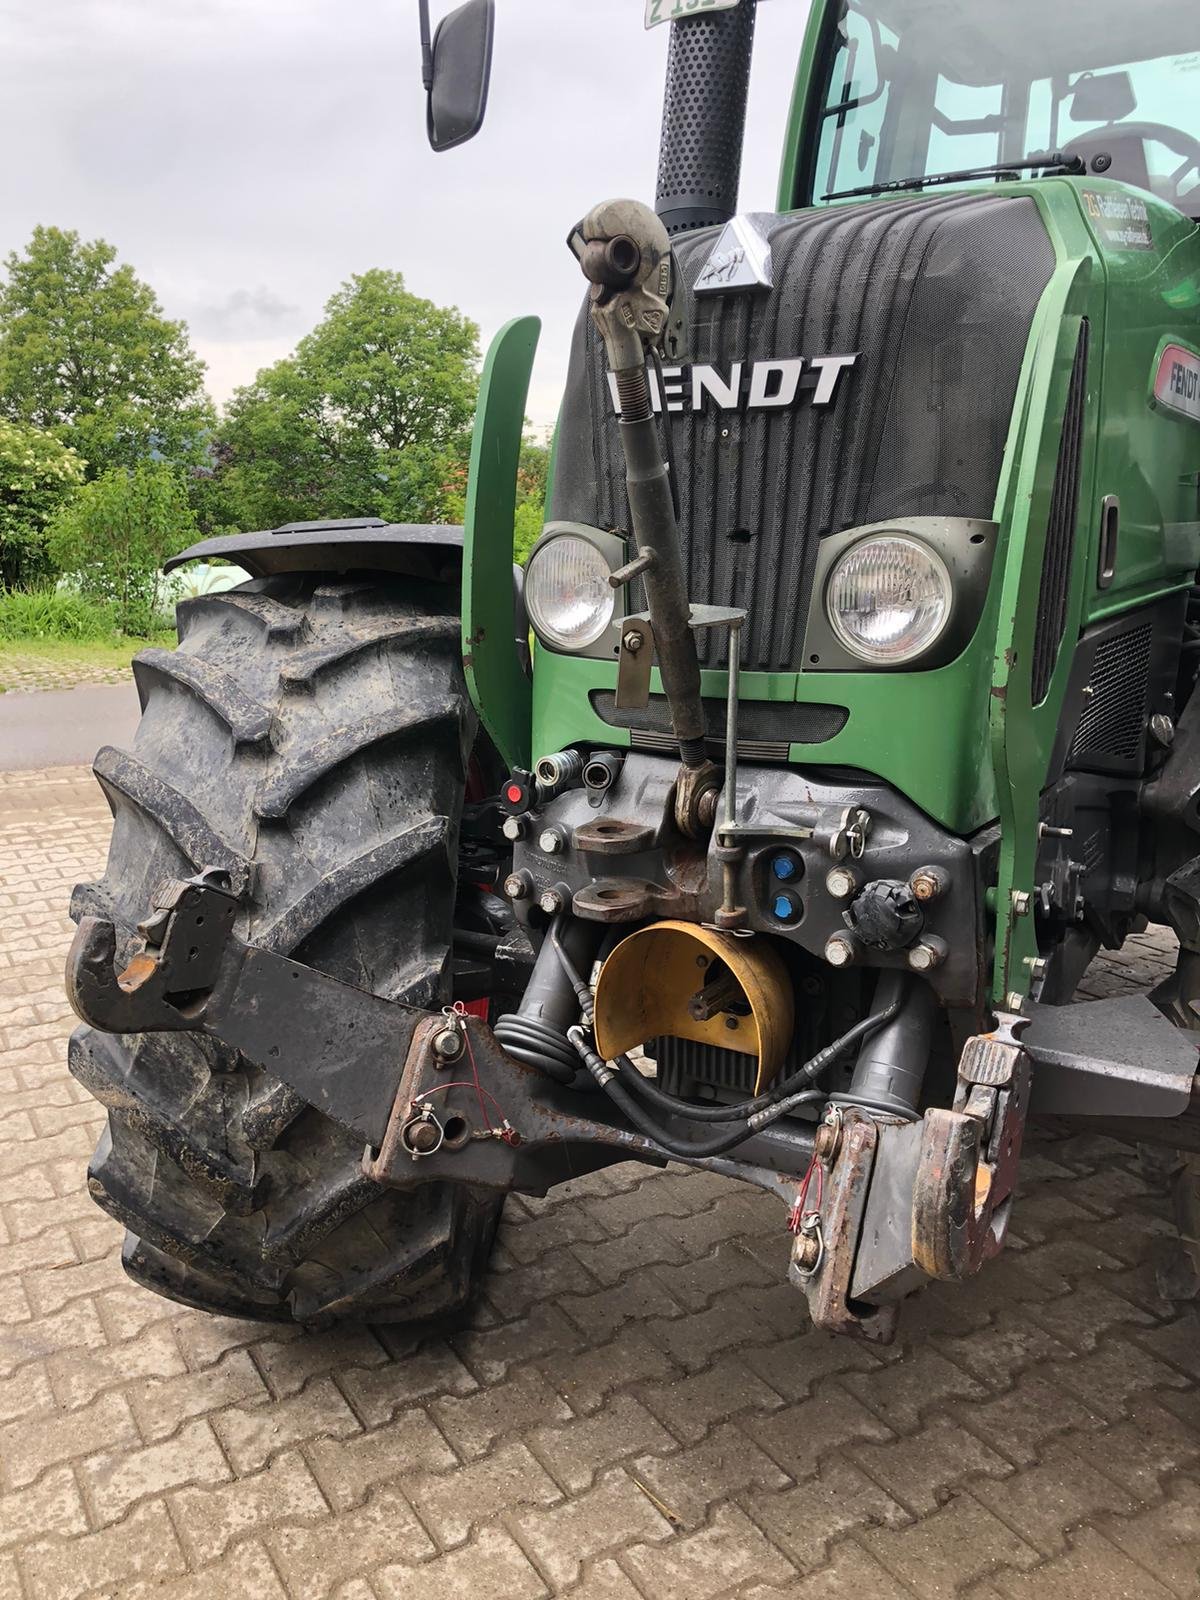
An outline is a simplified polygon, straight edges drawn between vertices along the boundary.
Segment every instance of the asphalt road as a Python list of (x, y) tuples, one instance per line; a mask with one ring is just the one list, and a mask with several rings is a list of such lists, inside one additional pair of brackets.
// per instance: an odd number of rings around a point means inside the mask
[(132, 736), (139, 718), (139, 701), (132, 682), (118, 685), (81, 685), (67, 690), (0, 694), (0, 770), (23, 770), (63, 765), (90, 764), (97, 750), (105, 744), (125, 744)]

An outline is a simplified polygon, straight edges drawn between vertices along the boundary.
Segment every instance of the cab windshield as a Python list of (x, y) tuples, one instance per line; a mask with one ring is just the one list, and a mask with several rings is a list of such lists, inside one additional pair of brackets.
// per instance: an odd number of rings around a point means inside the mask
[(811, 187), (806, 202), (818, 206), (855, 194), (921, 186), (933, 179), (1013, 165), (1001, 174), (1072, 170), (1115, 179), (1146, 191), (1194, 216), (1200, 216), (1200, 7), (1195, 0), (1091, 0), (1090, 4), (1026, 0), (848, 0), (826, 43), (820, 105), (810, 153)]

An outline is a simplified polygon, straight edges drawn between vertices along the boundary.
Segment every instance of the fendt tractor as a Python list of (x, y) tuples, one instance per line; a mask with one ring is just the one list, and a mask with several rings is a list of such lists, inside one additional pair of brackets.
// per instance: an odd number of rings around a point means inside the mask
[[(462, 1306), (483, 1269), (502, 1204), (619, 1162), (681, 1163), (754, 1185), (774, 1198), (791, 1279), (819, 1328), (887, 1341), (906, 1298), (936, 1280), (967, 1280), (1003, 1247), (1030, 1118), (1165, 1149), (1185, 1206), (1197, 1206), (1200, 883), (1200, 15), (1193, 0), (813, 0), (785, 140), (776, 212), (738, 212), (756, 0), (649, 0), (646, 20), (672, 22), (656, 205), (608, 200), (568, 227), (561, 261), (584, 295), (554, 445), (547, 523), (522, 573), (513, 571), (514, 486), (538, 322), (523, 316), (499, 333), (483, 365), (464, 527), (388, 525), (362, 516), (207, 541), (179, 554), (240, 563), (251, 581), (180, 604), (178, 649), (145, 651), (133, 665), (144, 713), (130, 750), (102, 749), (94, 767), (115, 818), (106, 875), (75, 891), (70, 1070), (109, 1110), (90, 1191), (127, 1229), (124, 1264), (136, 1281), (193, 1307), (308, 1324), (426, 1319)], [(484, 120), (495, 22), (491, 0), (472, 0), (421, 32), (432, 145), (459, 146)], [(1150, 922), (1179, 936), (1178, 970), (1152, 994), (1073, 1004), (1088, 962)]]

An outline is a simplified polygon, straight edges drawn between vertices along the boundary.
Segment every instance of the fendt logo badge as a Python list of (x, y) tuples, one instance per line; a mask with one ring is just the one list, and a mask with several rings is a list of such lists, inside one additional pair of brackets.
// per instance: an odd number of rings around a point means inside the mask
[(1168, 345), (1161, 355), (1154, 388), (1155, 400), (1165, 408), (1200, 423), (1200, 357), (1180, 345)]
[[(668, 412), (700, 412), (708, 406), (724, 411), (790, 408), (807, 397), (813, 407), (824, 408), (832, 405), (840, 390), (842, 377), (855, 367), (860, 358), (858, 353), (803, 358), (794, 357), (748, 362), (734, 362), (725, 372), (710, 364), (664, 366), (661, 394), (655, 373), (650, 373), (654, 411), (662, 412), (664, 396)], [(615, 377), (610, 372), (608, 379), (614, 413), (621, 414)]]

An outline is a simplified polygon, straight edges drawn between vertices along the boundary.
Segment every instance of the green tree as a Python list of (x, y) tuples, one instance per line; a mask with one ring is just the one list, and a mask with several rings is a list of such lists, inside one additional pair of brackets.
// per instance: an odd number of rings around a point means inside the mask
[(47, 535), (51, 556), (63, 570), (77, 575), (83, 594), (113, 603), (121, 631), (142, 636), (152, 630), (160, 593), (160, 563), (195, 539), (196, 523), (181, 473), (166, 463), (142, 461), (135, 468), (113, 468), (83, 488), (53, 517)]
[(514, 559), (523, 566), (536, 540), (540, 537), (544, 525), (550, 451), (547, 446), (526, 439), (522, 447), (517, 478), (517, 496), (514, 533)]
[(50, 432), (85, 458), (91, 478), (117, 466), (132, 466), (152, 453), (173, 461), (201, 461), (216, 418), (202, 385), (204, 366), (190, 349), (186, 326), (166, 319), (151, 288), (136, 277), (130, 265), (117, 265), (115, 249), (104, 240), (83, 241), (78, 233), (38, 226), (25, 252), (9, 254), (0, 291), (0, 414)]
[(46, 432), (0, 418), (0, 590), (26, 589), (51, 575), (51, 561), (46, 542), (46, 528), (53, 515), (84, 479), (84, 462), (77, 454)]
[(230, 499), (243, 526), (258, 527), (340, 515), (377, 515), (391, 521), (433, 521), (448, 518), (460, 497), (477, 389), (478, 327), (458, 311), (409, 294), (398, 271), (373, 270), (351, 278), (327, 303), (324, 320), (301, 341), (293, 355), (260, 372), (253, 383), (235, 393), (219, 436)]

